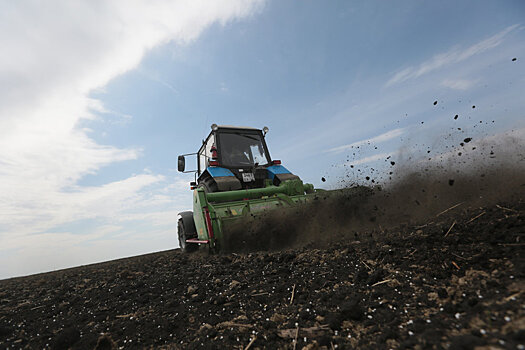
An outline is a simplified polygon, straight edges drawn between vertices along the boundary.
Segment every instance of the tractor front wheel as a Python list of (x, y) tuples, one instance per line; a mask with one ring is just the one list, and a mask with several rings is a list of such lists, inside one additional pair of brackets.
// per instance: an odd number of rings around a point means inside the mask
[(198, 249), (198, 245), (193, 243), (187, 243), (186, 240), (192, 238), (196, 238), (196, 236), (195, 232), (189, 232), (186, 230), (182, 219), (179, 219), (178, 224), (178, 233), (179, 245), (182, 251), (186, 253), (190, 253), (195, 251)]

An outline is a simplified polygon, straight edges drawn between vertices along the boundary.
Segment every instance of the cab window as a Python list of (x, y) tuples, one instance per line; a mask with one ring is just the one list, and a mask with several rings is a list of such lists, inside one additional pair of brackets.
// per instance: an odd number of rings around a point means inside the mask
[(269, 163), (268, 156), (265, 151), (263, 144), (262, 136), (256, 133), (236, 132), (225, 132), (219, 134), (221, 151), (220, 149), (221, 164), (228, 167), (251, 167), (255, 165), (265, 165)]
[(198, 156), (199, 160), (199, 167), (200, 173), (201, 173), (206, 170), (207, 166), (208, 168), (209, 161), (211, 157), (211, 148), (215, 143), (215, 136), (213, 133), (207, 140), (205, 145), (201, 149), (199, 152)]

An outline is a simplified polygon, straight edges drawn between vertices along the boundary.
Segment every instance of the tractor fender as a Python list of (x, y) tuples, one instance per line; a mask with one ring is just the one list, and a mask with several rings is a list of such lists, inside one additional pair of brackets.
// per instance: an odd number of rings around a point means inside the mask
[(186, 232), (189, 233), (197, 233), (193, 216), (193, 212), (191, 211), (186, 211), (184, 212), (180, 212), (178, 215), (180, 216), (180, 220), (182, 220), (183, 225)]
[(292, 174), (288, 169), (281, 165), (273, 165), (267, 168), (268, 173), (268, 177), (271, 181), (272, 179), (273, 184), (277, 186), (281, 184), (281, 183), (285, 181), (290, 180), (301, 179), (296, 175)]
[(238, 190), (242, 189), (241, 183), (230, 170), (225, 168), (219, 167), (208, 167), (205, 171), (201, 176), (203, 179), (210, 178), (213, 183), (216, 184), (217, 191), (227, 191)]

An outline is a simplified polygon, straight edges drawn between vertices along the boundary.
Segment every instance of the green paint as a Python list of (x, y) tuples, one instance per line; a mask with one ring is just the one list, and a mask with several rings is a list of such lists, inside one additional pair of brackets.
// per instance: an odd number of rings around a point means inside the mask
[[(297, 204), (304, 203), (316, 196), (313, 185), (309, 184), (305, 184), (300, 180), (288, 180), (278, 186), (274, 186), (268, 183), (266, 187), (253, 189), (223, 192), (210, 193), (206, 193), (203, 188), (198, 188), (194, 190), (193, 214), (199, 240), (209, 240), (209, 248), (219, 252), (225, 226), (250, 215), (280, 208), (292, 207)], [(213, 239), (210, 237), (205, 220), (205, 208), (208, 208), (210, 214), (214, 236)]]

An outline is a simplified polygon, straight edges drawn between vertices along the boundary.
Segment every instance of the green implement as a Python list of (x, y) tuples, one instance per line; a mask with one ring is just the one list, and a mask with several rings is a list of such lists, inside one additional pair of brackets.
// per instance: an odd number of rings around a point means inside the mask
[(196, 242), (208, 244), (213, 251), (220, 251), (226, 242), (224, 232), (235, 222), (241, 219), (274, 209), (290, 207), (298, 204), (305, 203), (315, 195), (312, 184), (303, 184), (301, 180), (296, 179), (286, 181), (279, 186), (270, 185), (264, 188), (213, 193), (206, 193), (204, 189), (199, 188), (194, 191), (193, 211), (197, 233), (197, 238)]

